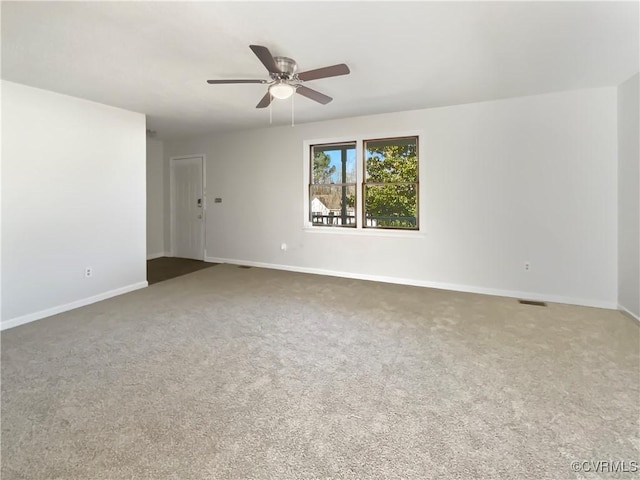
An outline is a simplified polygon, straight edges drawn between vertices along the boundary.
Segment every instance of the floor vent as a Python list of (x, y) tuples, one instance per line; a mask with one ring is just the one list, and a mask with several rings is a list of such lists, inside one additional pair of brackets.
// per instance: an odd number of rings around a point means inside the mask
[(248, 269), (252, 268), (251, 266), (241, 265), (237, 267), (243, 269)]
[(547, 305), (545, 302), (528, 300), (519, 299), (518, 301), (519, 303), (524, 305), (539, 306), (546, 307)]

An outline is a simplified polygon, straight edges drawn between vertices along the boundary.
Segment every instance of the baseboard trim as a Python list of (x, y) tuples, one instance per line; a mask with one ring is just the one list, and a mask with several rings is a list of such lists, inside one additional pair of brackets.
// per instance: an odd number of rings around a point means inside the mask
[(640, 316), (637, 315), (632, 312), (621, 304), (618, 304), (617, 307), (618, 310), (630, 317), (634, 320), (640, 323)]
[(372, 281), (455, 291), (513, 298), (524, 298), (530, 300), (592, 307), (617, 310), (615, 302), (568, 297), (542, 294), (533, 292), (513, 291), (466, 285), (427, 281), (413, 279), (365, 274), (314, 268), (232, 259), (217, 257), (205, 257), (206, 262), (234, 264), (296, 272)]
[(96, 295), (58, 306), (36, 312), (4, 321), (0, 325), (0, 330), (2, 331), (45, 318), (107, 299), (113, 297), (134, 291), (148, 286), (148, 281), (143, 281)]
[(223, 258), (217, 257), (213, 257), (205, 256), (205, 257), (204, 261), (210, 263), (225, 263), (243, 265), (248, 265), (248, 263), (240, 263), (240, 261), (236, 262), (230, 259)]
[(170, 256), (170, 254), (166, 252), (159, 252), (161, 253), (149, 254), (147, 256), (147, 260), (152, 260), (157, 258), (166, 257)]

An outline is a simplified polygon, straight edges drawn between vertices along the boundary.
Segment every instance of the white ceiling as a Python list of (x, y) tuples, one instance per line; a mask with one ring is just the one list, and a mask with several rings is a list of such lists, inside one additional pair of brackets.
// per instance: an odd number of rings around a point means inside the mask
[[(266, 71), (248, 47), (250, 43), (267, 46), (273, 54), (293, 57), (302, 71), (339, 63), (349, 64), (351, 75), (312, 81), (307, 85), (335, 98), (325, 107), (299, 95), (295, 96), (296, 122), (303, 122), (473, 102), (573, 89), (617, 85), (638, 71), (639, 43), (639, 2), (331, 2), (2, 2), (2, 78), (147, 114), (149, 128), (158, 131), (159, 138), (172, 138), (269, 125), (269, 110), (254, 108), (266, 91), (264, 85), (207, 85), (206, 79), (267, 78)], [(273, 108), (274, 124), (290, 122), (291, 101), (276, 101)]]

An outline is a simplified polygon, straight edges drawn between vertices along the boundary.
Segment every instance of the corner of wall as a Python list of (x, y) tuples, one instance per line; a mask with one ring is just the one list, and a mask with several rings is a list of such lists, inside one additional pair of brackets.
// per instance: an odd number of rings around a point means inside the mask
[(640, 318), (640, 118), (640, 72), (636, 74), (617, 87), (618, 170), (618, 308), (637, 319)]
[(146, 186), (147, 194), (147, 257), (152, 256), (165, 251), (164, 218), (164, 198), (165, 194), (164, 169), (164, 143), (161, 139), (147, 138), (147, 142), (146, 165), (147, 169), (146, 176), (147, 182)]

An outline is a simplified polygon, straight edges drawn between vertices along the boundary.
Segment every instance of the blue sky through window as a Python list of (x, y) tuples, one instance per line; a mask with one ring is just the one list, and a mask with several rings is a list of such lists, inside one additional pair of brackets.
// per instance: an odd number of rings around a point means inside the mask
[(330, 165), (335, 167), (335, 172), (331, 178), (332, 183), (350, 183), (354, 183), (356, 180), (356, 152), (355, 147), (347, 150), (347, 174), (346, 179), (342, 182), (341, 177), (342, 173), (341, 150), (327, 150), (323, 151), (330, 157)]

